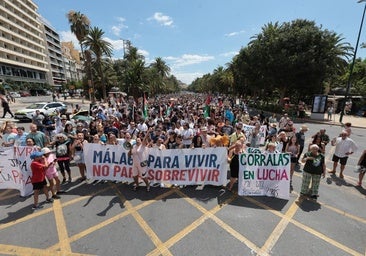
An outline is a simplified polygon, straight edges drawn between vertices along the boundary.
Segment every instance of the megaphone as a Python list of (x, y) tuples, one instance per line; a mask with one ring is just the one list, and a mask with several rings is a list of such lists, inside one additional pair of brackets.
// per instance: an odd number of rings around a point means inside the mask
[(123, 143), (123, 145), (124, 149), (129, 150), (132, 148), (132, 144), (131, 143), (126, 141), (126, 142)]

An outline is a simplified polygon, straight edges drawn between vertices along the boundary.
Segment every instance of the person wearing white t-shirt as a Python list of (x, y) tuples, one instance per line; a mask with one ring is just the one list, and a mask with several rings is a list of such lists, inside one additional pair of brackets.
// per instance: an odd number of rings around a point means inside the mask
[(189, 128), (189, 123), (184, 123), (182, 132), (181, 133), (182, 137), (182, 141), (185, 148), (189, 148), (192, 142), (194, 135), (193, 129)]
[(358, 148), (356, 144), (353, 140), (348, 137), (348, 135), (347, 131), (342, 131), (342, 132), (340, 136), (341, 137), (335, 138), (331, 141), (331, 146), (336, 146), (335, 151), (332, 158), (333, 164), (333, 170), (328, 172), (336, 175), (336, 169), (339, 161), (341, 166), (340, 167), (340, 172), (339, 176), (342, 180), (344, 177), (343, 172), (348, 159), (349, 155), (353, 154)]

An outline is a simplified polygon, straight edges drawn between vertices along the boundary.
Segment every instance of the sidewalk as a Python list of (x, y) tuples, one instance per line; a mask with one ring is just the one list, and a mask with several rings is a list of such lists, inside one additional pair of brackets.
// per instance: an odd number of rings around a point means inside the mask
[[(359, 128), (366, 128), (366, 117), (362, 117), (350, 115), (344, 115), (343, 118), (342, 122), (343, 124), (348, 122), (352, 124), (352, 127)], [(339, 114), (334, 114), (332, 120), (333, 121), (323, 120), (317, 120), (308, 118), (306, 121), (312, 123), (321, 123), (325, 124), (330, 125), (342, 126), (343, 125), (339, 122), (340, 116)]]

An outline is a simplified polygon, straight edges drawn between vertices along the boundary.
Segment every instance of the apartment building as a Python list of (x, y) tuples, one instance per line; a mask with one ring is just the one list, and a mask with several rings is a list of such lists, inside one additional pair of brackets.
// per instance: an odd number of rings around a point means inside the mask
[(42, 86), (48, 82), (49, 64), (47, 60), (47, 50), (44, 41), (43, 25), (39, 19), (39, 15), (37, 12), (38, 7), (32, 0), (0, 0), (0, 83), (9, 80), (24, 88), (34, 85)]
[(48, 84), (56, 87), (60, 87), (66, 82), (65, 67), (64, 58), (63, 60), (60, 38), (59, 34), (56, 31), (46, 19), (40, 16), (39, 19), (43, 25), (44, 35), (44, 40), (47, 52), (47, 56), (46, 60), (48, 61), (48, 65), (49, 69), (47, 79), (48, 77)]
[(61, 45), (63, 57), (65, 65), (65, 70), (66, 78), (67, 82), (78, 81), (82, 80), (83, 74), (83, 68), (82, 63), (80, 59), (80, 52), (74, 48), (74, 44), (70, 41), (71, 42), (61, 42)]

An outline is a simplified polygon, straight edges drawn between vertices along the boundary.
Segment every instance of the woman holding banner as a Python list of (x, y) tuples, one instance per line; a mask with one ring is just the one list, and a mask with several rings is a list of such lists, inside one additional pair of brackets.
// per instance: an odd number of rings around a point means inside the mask
[[(307, 196), (310, 196), (311, 199), (317, 200), (320, 181), (320, 177), (325, 177), (326, 168), (325, 164), (324, 155), (319, 152), (319, 147), (314, 144), (310, 146), (310, 151), (304, 154), (304, 157), (302, 158), (302, 162), (305, 163), (303, 170), (302, 184), (301, 188), (300, 199), (302, 199)], [(309, 185), (311, 181), (312, 186), (309, 191)]]
[(239, 157), (242, 152), (243, 152), (243, 147), (242, 142), (243, 141), (239, 140), (237, 141), (236, 141), (234, 145), (235, 145), (229, 152), (228, 156), (228, 160), (230, 165), (230, 182), (228, 186), (228, 190), (231, 191), (232, 191), (233, 186), (237, 180), (238, 179), (239, 169)]
[(148, 152), (147, 154), (148, 147), (149, 141), (148, 143), (149, 134), (152, 130), (152, 128), (149, 128), (148, 132), (146, 134), (142, 141), (140, 137), (136, 137), (136, 144), (131, 148), (129, 152), (129, 156), (132, 157), (133, 161), (133, 178), (135, 183), (133, 189), (135, 192), (139, 187), (139, 177), (141, 177), (145, 183), (146, 185), (146, 189), (149, 193), (150, 189), (150, 184), (147, 178), (147, 162)]
[(295, 168), (296, 163), (297, 165), (297, 160), (299, 156), (300, 148), (300, 146), (297, 140), (297, 138), (296, 136), (292, 136), (289, 140), (289, 142), (287, 143), (285, 151), (290, 154), (291, 159), (290, 170), (290, 192), (294, 191), (293, 190), (292, 179)]

